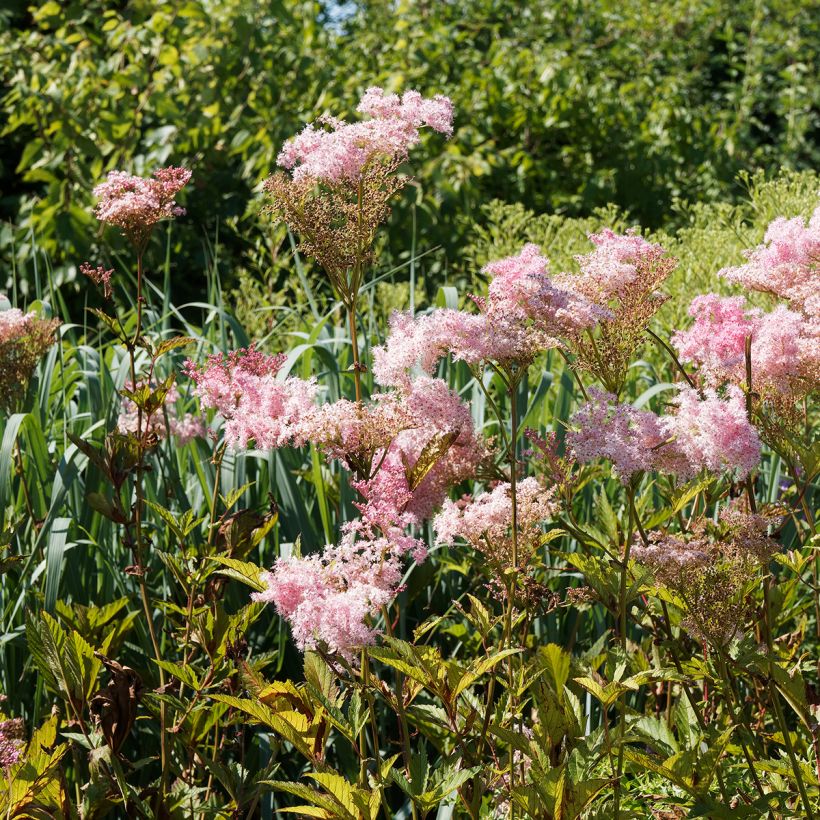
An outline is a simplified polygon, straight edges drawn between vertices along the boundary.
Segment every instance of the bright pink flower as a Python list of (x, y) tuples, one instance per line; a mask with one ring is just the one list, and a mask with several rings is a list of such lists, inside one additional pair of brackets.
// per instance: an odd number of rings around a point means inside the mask
[(745, 302), (743, 297), (722, 298), (713, 293), (694, 298), (689, 311), (696, 320), (689, 330), (676, 333), (671, 340), (683, 361), (694, 363), (707, 384), (716, 386), (728, 381), (740, 385), (746, 385), (745, 345), (747, 337), (751, 337), (751, 357), (753, 389), (758, 392), (804, 395), (816, 387), (820, 370), (820, 320), (803, 315), (780, 305), (767, 314), (757, 309), (744, 310)]
[(406, 91), (401, 98), (395, 94), (386, 95), (380, 87), (370, 87), (366, 91), (357, 108), (358, 111), (377, 119), (398, 118), (417, 128), (427, 126), (449, 137), (452, 136), (454, 111), (452, 102), (447, 96), (437, 95), (430, 99), (425, 98), (417, 91)]
[(762, 244), (745, 253), (749, 261), (744, 266), (724, 268), (718, 274), (746, 288), (770, 294), (790, 302), (793, 307), (813, 316), (820, 316), (820, 207), (817, 207), (807, 226), (802, 218), (777, 218), (769, 225)]
[(760, 323), (760, 311), (746, 311), (744, 297), (721, 297), (717, 294), (710, 293), (695, 297), (689, 307), (689, 314), (696, 320), (688, 330), (675, 333), (671, 340), (683, 362), (694, 362), (709, 382), (720, 382), (728, 378), (735, 378), (745, 371), (745, 349), (747, 337), (753, 336)]
[(94, 195), (100, 199), (94, 213), (100, 221), (119, 227), (133, 243), (139, 244), (145, 241), (156, 223), (185, 214), (185, 210), (176, 204), (175, 196), (190, 181), (191, 171), (181, 168), (169, 167), (156, 170), (151, 178), (136, 177), (120, 171), (110, 171), (107, 180), (94, 188)]
[(587, 462), (600, 458), (611, 461), (614, 472), (625, 484), (634, 473), (652, 470), (657, 463), (660, 450), (670, 451), (658, 416), (650, 411), (644, 411), (627, 404), (618, 404), (614, 395), (591, 388), (589, 392), (590, 400), (579, 409), (572, 418), (572, 425), (578, 429), (567, 433), (567, 443), (578, 461)]

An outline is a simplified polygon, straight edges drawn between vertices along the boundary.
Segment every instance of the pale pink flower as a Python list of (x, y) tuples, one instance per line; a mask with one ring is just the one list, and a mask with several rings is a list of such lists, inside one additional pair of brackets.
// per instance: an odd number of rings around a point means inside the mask
[(419, 128), (428, 126), (449, 136), (452, 134), (452, 104), (448, 98), (438, 95), (432, 99), (425, 99), (416, 92), (406, 92), (401, 99), (394, 95), (385, 96), (381, 89), (372, 88), (367, 91), (359, 105), (359, 111), (370, 115), (371, 119), (356, 123), (349, 123), (333, 118), (324, 118), (320, 123), (329, 126), (330, 130), (310, 124), (299, 134), (284, 145), (277, 159), (278, 165), (292, 171), (293, 180), (310, 179), (332, 183), (356, 183), (361, 177), (364, 169), (371, 161), (381, 159), (390, 162), (401, 162), (419, 141)]
[(746, 252), (748, 262), (742, 266), (725, 268), (719, 272), (721, 276), (746, 288), (767, 293), (788, 301), (793, 307), (810, 315), (820, 316), (820, 206), (814, 212), (808, 224), (800, 217), (789, 219), (781, 217), (774, 220), (768, 227), (762, 244)]
[[(368, 504), (363, 514), (378, 522), (381, 529), (388, 520), (390, 511), (394, 512), (394, 523), (418, 525), (440, 505), (450, 487), (471, 477), (485, 454), (485, 448), (476, 435), (469, 407), (442, 380), (419, 376), (413, 383), (411, 391), (400, 399), (414, 423), (397, 434), (386, 452), (376, 453), (373, 461), (379, 468), (369, 481), (357, 483), (356, 487)], [(426, 461), (422, 466), (418, 463), (423, 457)]]
[(744, 394), (738, 387), (731, 385), (726, 389), (726, 398), (720, 398), (714, 390), (706, 389), (702, 399), (696, 390), (682, 386), (675, 401), (676, 413), (662, 417), (661, 428), (669, 437), (674, 437), (674, 447), (690, 465), (689, 476), (705, 469), (715, 474), (732, 473), (739, 479), (745, 478), (757, 465), (760, 459), (761, 443), (757, 432), (748, 420)]
[(674, 453), (661, 426), (659, 417), (650, 411), (641, 410), (628, 404), (618, 404), (614, 395), (593, 388), (589, 390), (590, 401), (581, 406), (570, 421), (576, 429), (569, 431), (566, 440), (576, 459), (582, 463), (602, 458), (612, 462), (613, 471), (625, 484), (633, 474), (654, 469), (663, 450), (667, 467), (687, 468), (684, 462), (675, 463)]
[(612, 461), (613, 472), (625, 483), (635, 474), (652, 470), (674, 475), (683, 480), (688, 480), (704, 469), (716, 474), (731, 473), (742, 479), (759, 463), (760, 441), (757, 433), (748, 420), (742, 390), (730, 385), (723, 399), (713, 389), (706, 390), (702, 399), (694, 389), (682, 386), (675, 401), (675, 412), (662, 416), (627, 405), (617, 404), (613, 395), (590, 390), (591, 400), (580, 408), (571, 420), (576, 430), (568, 432), (567, 441), (579, 461), (588, 462), (600, 457)]
[(157, 222), (183, 215), (185, 211), (175, 203), (176, 194), (191, 180), (191, 171), (181, 168), (169, 167), (155, 170), (152, 178), (142, 178), (119, 171), (110, 171), (107, 180), (94, 188), (94, 194), (99, 200), (94, 213), (100, 221), (119, 227), (128, 238), (137, 245), (144, 244)]
[(283, 356), (266, 356), (252, 348), (234, 351), (226, 356), (219, 354), (210, 357), (201, 368), (189, 359), (184, 370), (195, 382), (194, 394), (198, 396), (203, 406), (215, 409), (225, 419), (224, 436), (226, 441), (236, 447), (245, 447), (251, 442), (261, 449), (274, 448), (290, 445), (299, 446), (306, 443), (301, 426), (304, 416), (315, 410), (314, 400), (317, 389), (315, 382), (292, 377), (278, 379), (277, 374), (284, 360)]
[[(508, 564), (512, 549), (512, 503), (511, 486), (509, 482), (501, 482), (492, 489), (472, 498), (468, 497), (455, 502), (448, 498), (434, 520), (434, 527), (437, 543), (452, 544), (461, 539), (500, 564)], [(545, 488), (535, 477), (526, 477), (516, 483), (516, 495), (517, 541), (523, 564), (539, 545), (543, 524), (555, 515), (558, 507), (554, 500), (554, 488)]]
[(561, 345), (560, 337), (591, 326), (609, 314), (607, 310), (568, 289), (556, 286), (547, 271), (548, 263), (535, 245), (528, 244), (516, 255), (488, 264), (483, 271), (491, 276), (487, 298), (473, 298), (480, 312), (476, 314), (450, 309), (439, 309), (415, 318), (407, 314), (395, 314), (391, 317), (389, 334), (384, 345), (374, 349), (373, 373), (380, 384), (406, 386), (414, 369), (430, 375), (439, 359), (450, 353), (455, 361), (463, 361), (472, 366), (491, 361), (503, 364), (527, 364), (541, 351)]
[(356, 649), (374, 643), (379, 632), (367, 622), (397, 595), (401, 579), (401, 559), (404, 545), (397, 545), (389, 539), (378, 536), (359, 522), (352, 522), (343, 528), (342, 539), (338, 545), (327, 547), (323, 554), (299, 558), (279, 559), (271, 572), (262, 575), (269, 589), (251, 596), (253, 600), (273, 603), (279, 614), (290, 623), (295, 643), (303, 652), (321, 646), (354, 662)]
[(665, 249), (659, 245), (648, 241), (640, 235), (636, 227), (620, 235), (607, 228), (597, 234), (590, 234), (589, 239), (597, 248), (588, 254), (575, 256), (580, 268), (580, 276), (563, 275), (559, 280), (561, 286), (574, 288), (579, 293), (600, 305), (607, 305), (614, 299), (627, 304), (635, 294), (653, 290), (669, 272), (671, 260), (665, 257)]
[(711, 293), (695, 297), (689, 307), (689, 314), (696, 320), (688, 330), (675, 332), (671, 341), (682, 361), (696, 364), (701, 374), (711, 383), (720, 383), (728, 378), (737, 381), (745, 373), (745, 349), (747, 337), (753, 336), (760, 323), (760, 311), (746, 311), (744, 297), (721, 297), (717, 294)]

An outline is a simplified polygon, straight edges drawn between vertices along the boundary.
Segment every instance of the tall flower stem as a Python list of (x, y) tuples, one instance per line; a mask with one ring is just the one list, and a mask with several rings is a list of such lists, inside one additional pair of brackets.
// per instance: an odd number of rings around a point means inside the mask
[[(724, 698), (733, 723), (740, 725), (752, 735), (751, 729), (743, 716), (742, 705), (738, 705), (738, 710), (736, 715), (734, 706), (735, 694), (722, 648), (718, 648), (717, 655), (720, 673), (725, 685)], [(761, 797), (765, 797), (765, 793), (754, 767), (754, 763), (745, 740), (741, 737), (740, 742), (745, 759), (754, 784)]]
[[(634, 498), (635, 491), (634, 484), (630, 483), (627, 491), (629, 508), (628, 524), (621, 568), (618, 605), (618, 633), (622, 649), (626, 652), (627, 628), (626, 600), (628, 567), (633, 531), (638, 517)], [(626, 693), (621, 693), (618, 700), (620, 718), (616, 777), (614, 791), (614, 812), (616, 820), (620, 817), (621, 780), (623, 771), (625, 726), (626, 720)], [(641, 529), (641, 535), (645, 540), (645, 535)]]
[(357, 403), (362, 402), (361, 379), (361, 367), (359, 355), (355, 310), (355, 301), (347, 309), (351, 341), (353, 366), (352, 364), (355, 389), (355, 398)]
[[(154, 623), (145, 576), (146, 572), (145, 564), (144, 545), (142, 534), (143, 523), (142, 516), (144, 500), (142, 483), (145, 469), (144, 463), (143, 414), (142, 408), (138, 405), (137, 410), (137, 454), (134, 515), (135, 547), (134, 552), (136, 571), (142, 604), (158, 670), (160, 688), (165, 687), (165, 674), (160, 662), (162, 657)], [(142, 291), (144, 246), (137, 249), (137, 318), (134, 338), (128, 348), (132, 387), (136, 390), (136, 349), (142, 330)], [(170, 761), (168, 754), (166, 724), (167, 720), (165, 703), (160, 701), (160, 741), (162, 773), (158, 797), (158, 802), (163, 800)]]

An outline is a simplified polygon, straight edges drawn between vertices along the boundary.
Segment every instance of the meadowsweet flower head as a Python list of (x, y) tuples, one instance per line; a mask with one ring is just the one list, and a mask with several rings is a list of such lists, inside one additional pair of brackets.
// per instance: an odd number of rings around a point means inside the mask
[[(485, 555), (497, 567), (504, 569), (511, 566), (512, 546), (512, 498), (510, 482), (501, 482), (491, 490), (474, 497), (466, 497), (457, 502), (447, 499), (434, 521), (437, 543), (452, 544), (460, 538)], [(520, 566), (525, 566), (541, 544), (544, 523), (556, 514), (557, 506), (554, 500), (554, 488), (546, 488), (535, 477), (527, 477), (518, 482), (516, 487), (517, 537)]]
[(696, 364), (707, 383), (719, 384), (728, 379), (738, 383), (745, 375), (745, 353), (746, 339), (754, 334), (759, 326), (761, 311), (747, 311), (744, 297), (722, 297), (717, 294), (711, 293), (695, 297), (689, 307), (689, 315), (694, 318), (694, 323), (688, 330), (675, 332), (671, 341), (682, 361)]
[(660, 428), (666, 436), (674, 440), (674, 448), (690, 466), (689, 470), (678, 474), (685, 478), (705, 469), (715, 474), (732, 473), (739, 479), (743, 478), (759, 464), (761, 445), (758, 433), (748, 420), (744, 395), (737, 386), (728, 386), (724, 399), (711, 389), (706, 389), (702, 398), (696, 390), (682, 386), (675, 401), (675, 412), (661, 418)]
[(578, 461), (587, 462), (601, 457), (611, 461), (614, 473), (625, 483), (638, 472), (656, 471), (674, 475), (683, 480), (688, 480), (704, 469), (716, 474), (732, 473), (739, 478), (745, 477), (760, 461), (760, 438), (747, 419), (744, 396), (738, 388), (731, 386), (723, 399), (713, 390), (705, 390), (703, 398), (692, 388), (681, 387), (674, 403), (674, 412), (662, 416), (617, 402), (612, 394), (590, 391), (590, 399), (572, 418), (574, 430), (568, 433), (567, 441)]
[(28, 383), (38, 362), (53, 343), (56, 329), (60, 323), (57, 319), (42, 319), (33, 312), (25, 313), (14, 307), (0, 311), (0, 409), (11, 410), (17, 401), (23, 397)]
[(621, 391), (632, 356), (642, 342), (649, 321), (666, 299), (658, 290), (676, 265), (678, 260), (668, 256), (662, 246), (646, 241), (634, 228), (621, 236), (608, 229), (588, 237), (596, 247), (592, 252), (576, 257), (580, 270), (580, 275), (565, 274), (557, 278), (557, 284), (576, 293), (599, 307), (610, 311), (610, 315), (599, 320), (595, 337), (585, 333), (574, 333), (570, 346), (576, 354), (576, 365), (594, 374), (609, 391), (617, 395)]
[(401, 561), (403, 546), (377, 534), (357, 521), (344, 527), (340, 543), (327, 548), (322, 555), (277, 560), (272, 571), (262, 576), (269, 589), (252, 595), (252, 600), (273, 603), (279, 614), (290, 623), (295, 643), (303, 652), (321, 646), (331, 653), (337, 653), (354, 663), (356, 650), (374, 642), (379, 633), (367, 621), (389, 603), (398, 591), (401, 579)]
[(291, 444), (298, 446), (305, 442), (300, 425), (305, 414), (312, 412), (317, 388), (314, 380), (304, 380), (293, 377), (278, 379), (277, 374), (284, 361), (283, 355), (268, 356), (252, 348), (238, 350), (226, 355), (217, 354), (208, 358), (201, 367), (189, 359), (183, 371), (195, 382), (194, 394), (198, 396), (203, 406), (215, 409), (225, 420), (224, 431), (225, 440), (236, 447), (245, 447), (251, 442), (261, 449), (282, 447)]
[(140, 247), (148, 240), (155, 225), (161, 221), (183, 215), (185, 211), (175, 201), (176, 194), (191, 180), (191, 171), (182, 168), (169, 167), (155, 170), (151, 178), (136, 177), (120, 171), (110, 171), (107, 180), (94, 188), (94, 194), (99, 200), (94, 215), (102, 222), (118, 227), (135, 246)]
[(358, 106), (360, 112), (371, 117), (367, 120), (351, 124), (331, 117), (319, 122), (330, 127), (322, 129), (310, 124), (298, 135), (287, 142), (278, 156), (277, 162), (282, 167), (291, 171), (294, 182), (303, 179), (331, 184), (346, 183), (358, 183), (366, 172), (368, 164), (377, 161), (393, 165), (406, 159), (409, 150), (419, 142), (419, 128), (427, 126), (448, 136), (452, 134), (453, 107), (449, 99), (440, 95), (426, 100), (418, 92), (408, 91), (400, 98), (396, 95), (385, 95), (381, 88), (371, 87), (364, 95)]
[(807, 225), (801, 217), (789, 219), (781, 217), (774, 220), (768, 227), (762, 244), (746, 252), (748, 262), (741, 266), (725, 268), (718, 274), (748, 289), (770, 294), (778, 298), (788, 301), (793, 308), (814, 316), (820, 316), (820, 207), (817, 207)]
[(449, 488), (472, 477), (481, 461), (486, 457), (486, 448), (476, 435), (469, 407), (442, 380), (419, 376), (413, 383), (411, 391), (399, 398), (413, 422), (397, 434), (385, 452), (375, 454), (374, 461), (378, 466), (371, 479), (356, 486), (371, 510), (376, 506), (381, 510), (379, 521), (386, 521), (385, 511), (393, 510), (395, 519), (403, 524), (419, 524), (441, 505)]
[(325, 118), (316, 125), (312, 124), (285, 144), (277, 159), (279, 166), (286, 170), (275, 173), (266, 181), (265, 188), (271, 197), (271, 213), (299, 235), (301, 251), (317, 260), (327, 274), (336, 293), (349, 309), (357, 298), (362, 270), (372, 261), (377, 230), (389, 215), (389, 200), (406, 184), (406, 179), (396, 173), (412, 147), (419, 143), (419, 129), (426, 126), (448, 135), (452, 134), (452, 105), (447, 98), (439, 96), (429, 100), (409, 91), (401, 97), (385, 95), (381, 89), (371, 87), (362, 99), (359, 110), (371, 118), (351, 124), (334, 118)]
[(413, 370), (431, 374), (439, 359), (449, 353), (456, 359), (474, 366), (491, 360), (504, 365), (529, 364), (539, 352), (561, 345), (560, 338), (592, 326), (610, 312), (570, 290), (557, 287), (548, 274), (548, 263), (536, 245), (528, 244), (519, 254), (488, 264), (483, 271), (491, 277), (487, 297), (472, 299), (480, 311), (476, 314), (454, 309), (439, 309), (418, 317), (397, 313), (391, 317), (389, 334), (385, 344), (374, 349), (374, 373), (378, 382), (385, 385), (406, 385)]
[(683, 626), (697, 638), (721, 646), (726, 644), (742, 630), (749, 608), (745, 599), (745, 589), (758, 578), (760, 569), (768, 564), (778, 545), (767, 533), (771, 518), (758, 514), (751, 514), (737, 503), (722, 510), (717, 524), (705, 519), (696, 520), (686, 537), (656, 531), (648, 533), (648, 544), (636, 543), (632, 548), (632, 558), (650, 569), (656, 582), (673, 590), (683, 601), (686, 611)]

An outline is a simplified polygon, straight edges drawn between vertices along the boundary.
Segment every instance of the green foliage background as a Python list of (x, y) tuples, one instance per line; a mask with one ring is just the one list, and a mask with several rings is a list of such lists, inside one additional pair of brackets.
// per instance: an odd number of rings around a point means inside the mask
[(435, 286), (450, 271), (466, 271), (473, 260), (462, 253), (485, 203), (493, 198), (541, 213), (586, 217), (610, 202), (645, 226), (657, 228), (681, 222), (676, 201), (735, 201), (745, 194), (736, 177), (741, 170), (812, 167), (819, 159), (817, 59), (820, 18), (804, 0), (740, 0), (729, 5), (715, 0), (537, 0), (524, 4), (500, 0), (477, 0), (326, 3), (303, 0), (189, 0), (185, 2), (54, 0), (29, 6), (17, 0), (0, 12), (0, 81), (3, 128), (0, 134), (0, 214), (5, 222), (0, 235), (0, 258), (8, 276), (15, 267), (31, 282), (36, 247), (49, 258), (57, 284), (75, 279), (80, 261), (111, 262), (90, 209), (90, 189), (113, 167), (144, 174), (160, 164), (185, 163), (195, 170), (195, 186), (186, 201), (190, 216), (174, 235), (175, 299), (199, 296), (199, 280), (186, 274), (201, 269), (216, 235), (226, 286), (235, 285), (243, 272), (273, 294), (285, 290), (292, 272), (287, 238), (259, 214), (259, 185), (272, 168), (283, 140), (324, 112), (352, 117), (351, 104), (369, 84), (450, 94), (457, 108), (456, 135), (444, 150), (420, 151), (410, 170), (419, 181), (396, 207), (386, 242), (394, 260), (409, 252), (412, 235), (424, 236), (425, 248), (443, 248), (425, 261)]

